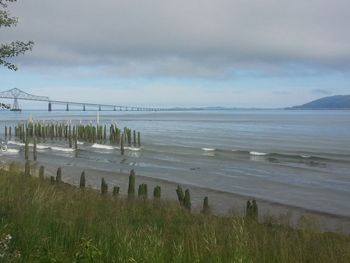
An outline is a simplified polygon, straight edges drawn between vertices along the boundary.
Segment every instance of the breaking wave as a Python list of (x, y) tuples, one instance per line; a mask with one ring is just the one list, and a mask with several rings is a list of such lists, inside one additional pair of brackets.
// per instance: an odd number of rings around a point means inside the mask
[(216, 151), (216, 149), (214, 148), (202, 148), (200, 149), (207, 152), (212, 151)]
[(93, 148), (100, 149), (112, 150), (116, 148), (114, 147), (109, 145), (105, 145), (95, 143), (95, 145), (94, 143), (91, 147)]
[(260, 152), (253, 151), (249, 152), (251, 154), (249, 155), (258, 156), (264, 156), (268, 155), (268, 153)]

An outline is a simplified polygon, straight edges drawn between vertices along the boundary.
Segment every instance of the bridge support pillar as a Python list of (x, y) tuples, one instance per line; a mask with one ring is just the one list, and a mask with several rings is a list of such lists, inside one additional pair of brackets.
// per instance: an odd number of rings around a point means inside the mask
[(116, 111), (116, 107), (114, 105), (113, 111)]
[(66, 104), (66, 111), (69, 111), (69, 104)]
[(86, 107), (87, 106), (83, 105), (83, 111), (86, 111)]
[(101, 111), (101, 106), (99, 106), (99, 111)]
[(52, 110), (52, 103), (50, 101), (48, 104), (48, 111), (51, 112)]

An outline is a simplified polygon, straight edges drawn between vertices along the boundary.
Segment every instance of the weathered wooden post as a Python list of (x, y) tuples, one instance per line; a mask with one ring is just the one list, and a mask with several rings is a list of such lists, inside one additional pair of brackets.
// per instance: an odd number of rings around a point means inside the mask
[(147, 199), (148, 194), (147, 185), (148, 184), (142, 184), (140, 185), (139, 186), (138, 193), (138, 197), (143, 199)]
[(36, 161), (37, 161), (37, 141), (35, 137), (33, 140), (33, 160)]
[(141, 137), (140, 132), (137, 133), (138, 139), (138, 145), (140, 148), (141, 144)]
[(124, 132), (121, 137), (121, 141), (120, 145), (121, 155), (124, 155), (124, 135), (125, 137)]
[(76, 152), (78, 149), (78, 142), (77, 135), (75, 135), (74, 138), (74, 145)]
[(108, 188), (108, 186), (103, 177), (101, 180), (101, 194), (107, 194)]
[(69, 135), (68, 137), (69, 141), (69, 148), (72, 148), (72, 138), (70, 134)]
[(5, 126), (5, 137), (7, 137), (7, 126)]
[(39, 178), (40, 180), (44, 180), (44, 166), (40, 166), (39, 171)]
[(136, 132), (137, 131), (133, 130), (133, 146), (136, 147), (137, 145), (136, 136)]
[(83, 189), (84, 189), (86, 185), (85, 173), (84, 170), (81, 174), (80, 181), (80, 188)]
[(126, 131), (127, 129), (127, 138), (128, 146), (130, 147), (132, 144), (131, 129), (127, 128)]
[(210, 213), (210, 209), (209, 205), (208, 198), (206, 195), (203, 202), (203, 208), (202, 213), (204, 214), (208, 214)]
[(154, 199), (160, 199), (161, 197), (161, 188), (160, 186), (156, 186), (154, 189), (153, 194)]
[(25, 160), (28, 160), (29, 158), (29, 148), (28, 135), (26, 135), (25, 144)]
[(185, 194), (184, 200), (183, 204), (184, 202), (184, 207), (189, 210), (191, 210), (191, 202), (189, 189), (186, 189)]
[(28, 159), (25, 163), (25, 176), (30, 176), (30, 162)]
[(181, 206), (184, 204), (184, 197), (185, 197), (181, 186), (179, 185), (178, 184), (176, 191), (178, 198), (178, 200)]
[(11, 139), (12, 133), (12, 127), (10, 125), (9, 130), (9, 136)]
[(107, 128), (105, 124), (104, 126), (103, 134), (103, 138), (104, 142), (106, 142), (107, 136)]
[(129, 197), (133, 198), (135, 194), (135, 173), (133, 169), (130, 172), (129, 178), (128, 195)]
[(22, 125), (21, 131), (22, 137), (22, 142), (25, 143), (26, 137), (25, 127), (23, 123)]
[(60, 166), (57, 170), (56, 179), (56, 183), (58, 184), (62, 183), (62, 170)]
[(50, 181), (51, 185), (55, 184), (56, 182), (55, 181), (55, 177), (54, 176), (50, 176)]

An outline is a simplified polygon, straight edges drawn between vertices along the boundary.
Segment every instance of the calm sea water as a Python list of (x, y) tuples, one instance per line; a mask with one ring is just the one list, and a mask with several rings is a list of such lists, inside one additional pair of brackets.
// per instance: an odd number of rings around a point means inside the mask
[[(60, 164), (111, 171), (128, 171), (132, 168), (142, 175), (234, 193), (246, 195), (286, 204), (338, 214), (350, 216), (350, 111), (296, 111), (274, 110), (235, 110), (231, 111), (167, 112), (148, 113), (100, 112), (100, 122), (109, 124), (115, 120), (120, 128), (125, 126), (142, 131), (142, 148), (138, 151), (129, 151), (122, 157), (117, 149), (95, 148), (89, 143), (79, 145), (78, 156), (71, 152), (66, 151), (67, 143), (57, 141), (49, 143), (62, 148), (40, 149), (39, 160)], [(34, 120), (57, 121), (96, 122), (96, 112), (51, 112), (31, 111)], [(0, 111), (0, 135), (4, 142), (4, 125), (14, 125), (20, 120), (27, 120), (30, 112), (21, 113)], [(23, 158), (23, 150), (11, 138), (8, 152), (1, 152), (1, 155)], [(49, 142), (42, 142), (43, 146)]]

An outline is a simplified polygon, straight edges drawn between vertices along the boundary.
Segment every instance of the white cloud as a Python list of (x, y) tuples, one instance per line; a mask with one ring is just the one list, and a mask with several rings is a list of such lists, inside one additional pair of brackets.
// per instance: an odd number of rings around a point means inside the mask
[(59, 1), (33, 0), (20, 2), (11, 5), (12, 13), (20, 17), (20, 24), (16, 29), (4, 30), (0, 37), (0, 41), (15, 39), (33, 39), (36, 43), (34, 51), (29, 55), (21, 58), (21, 62), (33, 66), (106, 66), (114, 74), (125, 76), (162, 76), (216, 78), (231, 76), (236, 72), (244, 70), (256, 72), (263, 75), (297, 74), (327, 70), (342, 72), (348, 72), (350, 68), (350, 35), (348, 31), (350, 24), (350, 2), (346, 0), (297, 0), (293, 1), (281, 0), (181, 0), (175, 1), (153, 0), (144, 1), (128, 0), (101, 0), (97, 2), (89, 0), (63, 0)]

